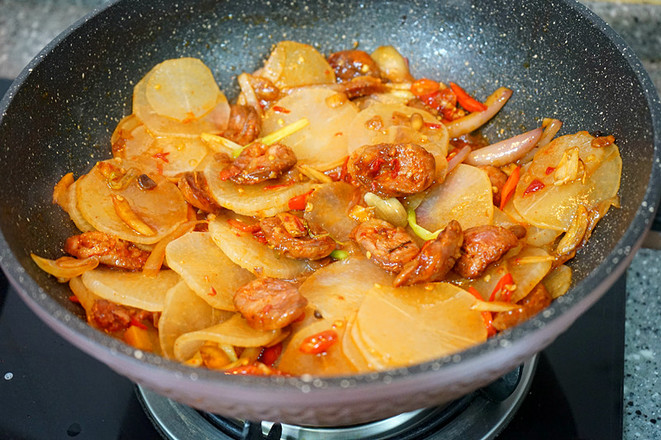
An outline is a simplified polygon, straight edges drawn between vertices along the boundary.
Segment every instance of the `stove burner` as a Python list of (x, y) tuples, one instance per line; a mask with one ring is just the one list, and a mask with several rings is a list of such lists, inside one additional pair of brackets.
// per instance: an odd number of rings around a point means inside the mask
[(345, 427), (309, 427), (267, 422), (248, 422), (199, 411), (159, 395), (141, 386), (137, 386), (137, 394), (154, 425), (165, 439), (176, 440), (201, 438), (223, 440), (273, 440), (282, 439), (291, 440), (300, 439), (313, 440), (380, 439), (384, 440), (453, 439), (493, 439), (505, 428), (522, 402), (531, 384), (537, 362), (537, 355), (520, 367), (489, 386), (440, 407), (422, 409), (402, 414), (386, 419), (365, 424)]

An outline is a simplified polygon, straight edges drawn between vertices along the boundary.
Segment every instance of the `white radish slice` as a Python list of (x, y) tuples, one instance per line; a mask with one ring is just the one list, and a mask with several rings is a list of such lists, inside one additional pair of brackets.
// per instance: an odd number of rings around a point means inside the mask
[(90, 292), (102, 298), (115, 303), (154, 312), (159, 312), (163, 310), (167, 291), (175, 285), (181, 279), (176, 272), (169, 270), (161, 270), (154, 277), (147, 276), (140, 272), (129, 272), (98, 268), (91, 271), (85, 272), (81, 277), (83, 283)]
[(378, 285), (392, 285), (393, 276), (387, 273), (369, 260), (361, 257), (353, 257), (336, 262), (318, 270), (314, 273), (300, 286), (299, 291), (320, 314), (325, 319), (333, 321), (338, 320), (348, 320), (358, 309), (366, 293)]
[(480, 343), (486, 340), (486, 329), (480, 312), (470, 309), (476, 302), (474, 297), (459, 287), (446, 283), (434, 283), (423, 286), (411, 286), (397, 288), (386, 286), (368, 292), (358, 312), (352, 332), (354, 341), (369, 363), (380, 370), (411, 365), (452, 354)]
[(226, 128), (228, 124), (230, 112), (230, 107), (225, 95), (221, 94), (217, 95), (217, 99), (214, 107), (206, 114), (199, 119), (195, 119), (180, 121), (158, 114), (151, 106), (147, 99), (147, 84), (150, 74), (147, 74), (142, 80), (138, 82), (134, 88), (133, 99), (133, 111), (136, 116), (148, 129), (152, 133), (157, 136), (164, 136), (171, 135), (196, 137), (203, 133), (210, 133), (217, 134), (223, 132)]
[(238, 288), (253, 280), (254, 276), (248, 271), (240, 267), (230, 260), (214, 242), (209, 233), (197, 232), (191, 232), (169, 243), (166, 248), (166, 260), (169, 267), (180, 275), (185, 282), (201, 298), (211, 306), (218, 309), (232, 311), (236, 310), (233, 301), (234, 294)]
[(209, 223), (209, 231), (214, 241), (228, 258), (239, 266), (251, 272), (255, 275), (285, 279), (292, 279), (307, 269), (307, 260), (297, 260), (286, 257), (279, 252), (258, 241), (249, 233), (241, 231), (231, 226), (225, 217), (219, 216)]
[(417, 221), (419, 225), (430, 231), (435, 231), (444, 227), (452, 220), (458, 221), (464, 230), (476, 226), (491, 224), (493, 217), (493, 200), (491, 183), (487, 175), (483, 170), (469, 165), (460, 164), (446, 177), (445, 181), (432, 187), (425, 198), (416, 210)]
[(280, 100), (267, 111), (262, 126), (262, 136), (267, 135), (287, 125), (306, 118), (310, 124), (303, 129), (285, 138), (282, 142), (293, 150), (299, 163), (311, 166), (321, 170), (330, 169), (342, 164), (343, 159), (348, 155), (347, 144), (348, 137), (344, 130), (355, 118), (358, 112), (354, 104), (345, 98), (341, 100), (335, 99), (339, 94), (327, 88), (311, 87), (297, 90)]
[[(286, 373), (298, 376), (312, 372), (316, 375), (325, 376), (349, 375), (354, 374), (358, 371), (345, 355), (343, 349), (343, 343), (346, 327), (343, 322), (336, 322), (326, 319), (321, 319), (301, 329), (292, 336), (283, 352), (277, 368)], [(321, 354), (309, 354), (301, 351), (300, 346), (305, 339), (319, 333), (332, 329), (337, 333), (337, 340)]]
[(331, 84), (335, 83), (334, 71), (323, 56), (313, 47), (309, 45), (291, 41), (282, 41), (277, 44), (266, 62), (260, 75), (270, 80), (279, 88), (288, 88), (300, 86), (322, 84)]
[(89, 232), (94, 230), (94, 228), (83, 216), (78, 208), (77, 194), (76, 190), (78, 182), (77, 180), (67, 188), (65, 199), (65, 210), (69, 215), (71, 219), (79, 230), (83, 232)]
[(542, 283), (553, 299), (555, 299), (565, 294), (571, 286), (572, 280), (572, 271), (570, 267), (565, 265), (560, 265), (551, 271), (542, 281)]
[(242, 215), (250, 216), (267, 217), (289, 210), (288, 203), (291, 198), (313, 191), (316, 185), (309, 181), (284, 186), (279, 186), (272, 181), (268, 181), (252, 185), (238, 185), (228, 180), (222, 180), (219, 173), (228, 164), (221, 161), (211, 160), (207, 165), (204, 172), (211, 195), (219, 205)]
[[(136, 179), (132, 179), (126, 187), (119, 189), (111, 189), (108, 185), (107, 173), (102, 172), (100, 168), (108, 166), (120, 170), (119, 163), (114, 160), (105, 162), (100, 162), (86, 175), (79, 179), (76, 186), (77, 206), (85, 220), (96, 230), (116, 235), (120, 238), (137, 243), (148, 244), (153, 244), (172, 232), (182, 223), (186, 221), (188, 212), (187, 205), (177, 186), (158, 175), (149, 175), (158, 185), (150, 190), (141, 189)], [(118, 196), (127, 201), (130, 206), (132, 212), (155, 232), (150, 235), (145, 235), (135, 230), (118, 215), (113, 204), (113, 196)]]
[(268, 331), (257, 330), (249, 326), (243, 317), (237, 313), (227, 320), (219, 324), (203, 329), (183, 334), (175, 341), (174, 348), (174, 355), (176, 360), (184, 362), (190, 359), (206, 341), (214, 342), (220, 345), (230, 345), (236, 347), (255, 347), (266, 346), (279, 337), (281, 333), (280, 329)]
[(221, 93), (211, 71), (201, 60), (194, 58), (180, 58), (167, 60), (157, 65), (150, 71), (145, 90), (147, 101), (157, 114), (183, 122), (197, 119), (209, 112), (216, 105), (218, 97)]
[(320, 186), (312, 193), (308, 199), (308, 206), (311, 208), (305, 212), (304, 217), (310, 223), (319, 226), (331, 236), (335, 240), (342, 243), (348, 242), (350, 238), (350, 233), (359, 223), (349, 216), (348, 209), (352, 202), (356, 192), (356, 188), (349, 184), (344, 182), (333, 182), (335, 183), (325, 184)]
[[(566, 231), (569, 227), (578, 206), (583, 205), (589, 209), (604, 200), (616, 195), (619, 188), (622, 163), (617, 146), (613, 144), (600, 148), (591, 147), (591, 143), (594, 138), (586, 132), (580, 132), (573, 135), (568, 135), (557, 138), (539, 150), (530, 166), (522, 175), (513, 198), (513, 205), (525, 221), (538, 227)], [(564, 184), (554, 185), (554, 171), (559, 164), (564, 152), (577, 147), (579, 157), (585, 167), (585, 176)], [(535, 192), (525, 193), (534, 180), (541, 182), (544, 187)]]
[(352, 336), (355, 319), (355, 316), (351, 320), (347, 321), (346, 327), (342, 339), (342, 349), (345, 356), (359, 374), (360, 373), (371, 371), (372, 369), (359, 348), (355, 343)]
[(228, 319), (235, 314), (230, 312), (218, 310), (213, 308), (192, 290), (188, 286), (185, 282), (181, 281), (167, 292), (162, 313), (158, 322), (159, 338), (162, 352), (166, 358), (174, 359), (174, 344), (177, 338), (183, 334), (191, 332), (212, 326)]

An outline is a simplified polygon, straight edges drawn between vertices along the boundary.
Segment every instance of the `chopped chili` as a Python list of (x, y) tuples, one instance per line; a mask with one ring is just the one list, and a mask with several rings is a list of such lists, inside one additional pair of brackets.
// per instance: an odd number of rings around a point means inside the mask
[(258, 361), (270, 367), (272, 367), (281, 355), (282, 351), (282, 342), (277, 344), (263, 349), (258, 359)]
[(415, 96), (419, 98), (423, 96), (429, 95), (439, 90), (440, 84), (432, 79), (422, 78), (415, 81), (411, 84), (411, 91)]
[(546, 168), (545, 173), (547, 175), (549, 175), (555, 171), (555, 167), (550, 167), (550, 166)]
[(506, 181), (503, 187), (501, 195), (500, 206), (501, 211), (513, 195), (515, 191), (517, 185), (520, 178), (520, 166), (517, 166), (512, 172)]
[(159, 159), (166, 163), (169, 163), (169, 159), (166, 157), (171, 153), (167, 152), (161, 152), (154, 154), (152, 157), (156, 159)]
[(138, 320), (136, 317), (132, 316), (130, 320), (130, 325), (137, 327), (141, 329), (146, 330), (147, 328), (147, 326)]
[[(489, 311), (482, 311), (481, 313), (487, 332), (487, 337), (490, 337), (496, 334), (497, 330), (493, 326), (493, 314)], [(469, 285), (468, 292), (474, 296), (477, 300), (483, 301), (481, 294), (473, 287)]]
[(70, 301), (75, 303), (80, 304), (80, 301), (76, 295), (71, 295), (69, 298)]
[(211, 286), (211, 292), (207, 294), (210, 296), (216, 296), (217, 294), (217, 292), (213, 286)]
[(430, 122), (425, 121), (424, 123), (423, 121), (424, 126), (430, 129), (439, 129), (443, 127), (443, 124)]
[(228, 219), (227, 222), (231, 227), (238, 230), (242, 232), (254, 233), (262, 229), (258, 223), (249, 224), (236, 219)]
[(326, 330), (304, 339), (299, 347), (300, 351), (306, 354), (319, 354), (327, 351), (338, 339), (338, 335), (336, 331), (332, 330)]
[(466, 110), (470, 112), (481, 112), (487, 110), (487, 106), (477, 100), (471, 96), (462, 88), (455, 83), (450, 82), (450, 87), (455, 94), (460, 105)]
[(282, 184), (268, 185), (263, 188), (265, 190), (272, 190), (276, 189), (285, 188), (291, 186), (291, 183), (286, 183)]
[(496, 295), (500, 293), (500, 301), (508, 301), (511, 296), (511, 291), (506, 287), (508, 286), (515, 285), (511, 274), (509, 272), (502, 276), (496, 285), (489, 298), (489, 301), (493, 301), (496, 299)]
[(539, 191), (545, 188), (545, 184), (539, 180), (538, 179), (534, 179), (524, 191), (523, 196)]
[(273, 111), (277, 113), (282, 113), (287, 114), (291, 112), (289, 109), (279, 106), (278, 107), (277, 105), (272, 107)]
[(308, 192), (291, 198), (288, 203), (289, 210), (296, 210), (301, 211), (305, 210), (307, 204), (307, 200), (310, 195), (314, 191), (312, 190)]

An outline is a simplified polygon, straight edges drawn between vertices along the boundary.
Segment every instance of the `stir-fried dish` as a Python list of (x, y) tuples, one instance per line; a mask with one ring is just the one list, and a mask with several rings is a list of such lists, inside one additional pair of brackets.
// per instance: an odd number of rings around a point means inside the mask
[(326, 58), (310, 45), (287, 41), (277, 44), (261, 69), (238, 75), (240, 95), (230, 104), (209, 70), (198, 58), (169, 59), (155, 66), (134, 88), (133, 113), (120, 121), (111, 138), (112, 158), (97, 163), (79, 178), (67, 173), (55, 186), (53, 200), (65, 210), (81, 233), (69, 237), (62, 246), (67, 255), (54, 260), (32, 255), (39, 267), (70, 285), (73, 300), (84, 308), (89, 324), (133, 346), (192, 366), (223, 370), (232, 374), (344, 375), (406, 366), (457, 353), (536, 315), (570, 288), (572, 271), (565, 263), (574, 257), (611, 206), (617, 206), (622, 162), (613, 136), (594, 136), (585, 131), (557, 137), (562, 121), (540, 117), (540, 127), (491, 144), (478, 129), (497, 114), (513, 93), (500, 87), (482, 101), (450, 80), (461, 82), (461, 78), (414, 78), (404, 57), (389, 45), (368, 53), (357, 49), (335, 52)]

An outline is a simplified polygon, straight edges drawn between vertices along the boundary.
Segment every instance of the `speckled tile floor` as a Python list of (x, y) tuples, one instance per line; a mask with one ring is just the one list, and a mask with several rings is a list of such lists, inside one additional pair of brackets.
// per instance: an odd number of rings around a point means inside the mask
[[(624, 406), (625, 410), (623, 439), (644, 439), (661, 438), (661, 381), (658, 374), (661, 369), (661, 326), (659, 319), (661, 312), (661, 250), (642, 249), (635, 257), (628, 271), (627, 290)], [(42, 47), (73, 22), (105, 2), (105, 0), (0, 0), (0, 77), (14, 78)], [(657, 88), (661, 91), (661, 0), (648, 1), (602, 2), (593, 1), (584, 3), (614, 28), (629, 44), (641, 59)]]

